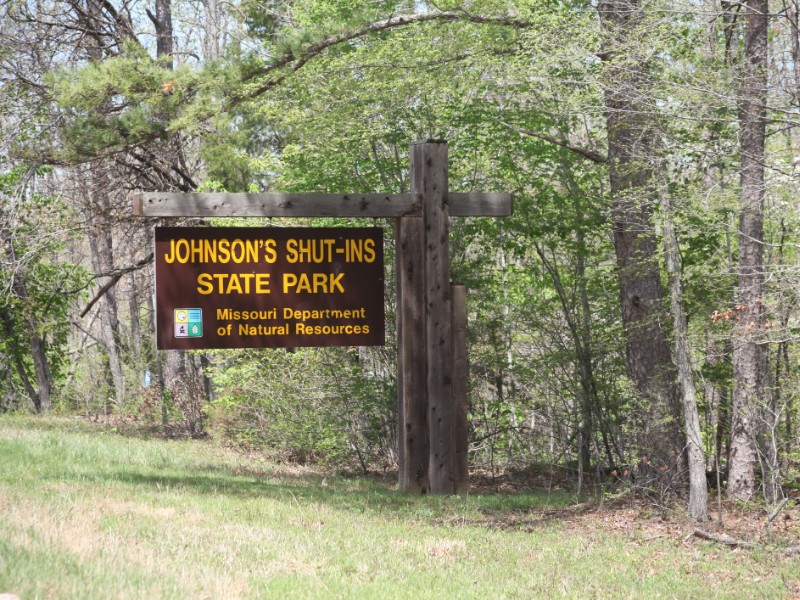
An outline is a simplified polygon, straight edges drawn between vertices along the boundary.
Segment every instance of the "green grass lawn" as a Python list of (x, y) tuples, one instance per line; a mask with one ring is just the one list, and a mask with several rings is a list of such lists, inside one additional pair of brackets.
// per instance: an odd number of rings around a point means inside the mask
[(473, 494), (466, 498), (414, 497), (398, 494), (392, 485), (363, 478), (340, 477), (277, 465), (225, 449), (211, 441), (170, 441), (124, 437), (74, 420), (0, 415), (0, 593), (11, 593), (23, 600), (38, 598), (419, 598), (639, 598), (790, 597), (800, 592), (800, 557), (787, 557), (776, 551), (736, 551), (676, 535), (619, 523), (628, 518), (606, 511), (594, 518), (573, 519), (568, 507), (574, 499), (561, 493)]

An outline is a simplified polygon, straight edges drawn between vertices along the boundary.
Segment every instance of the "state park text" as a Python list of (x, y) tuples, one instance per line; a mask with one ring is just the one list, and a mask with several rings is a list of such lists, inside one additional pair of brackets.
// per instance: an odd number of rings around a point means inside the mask
[(156, 306), (159, 349), (180, 349), (357, 345), (381, 345), (384, 339), (383, 268), (383, 230), (379, 228), (256, 228), (246, 227), (212, 228), (156, 227)]

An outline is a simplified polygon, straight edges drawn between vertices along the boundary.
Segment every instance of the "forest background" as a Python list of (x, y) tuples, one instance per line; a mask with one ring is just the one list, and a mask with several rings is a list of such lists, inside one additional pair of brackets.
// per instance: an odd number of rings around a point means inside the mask
[[(247, 448), (275, 448), (294, 460), (370, 470), (395, 468), (397, 443), (392, 222), (385, 222), (387, 339), (386, 347), (157, 353), (153, 337), (153, 226), (157, 224), (227, 225), (234, 219), (133, 219), (130, 208), (133, 191), (408, 192), (407, 149), (415, 140), (446, 139), (450, 149), (450, 190), (513, 192), (515, 215), (502, 219), (457, 219), (451, 225), (452, 278), (469, 286), (469, 392), (470, 462), (492, 472), (547, 463), (579, 490), (587, 475), (635, 475), (640, 485), (659, 492), (692, 490), (691, 515), (704, 520), (706, 475), (726, 486), (730, 498), (778, 503), (798, 480), (798, 205), (800, 82), (799, 6), (795, 0), (536, 2), (257, 1), (1, 0), (0, 22), (0, 410), (29, 409), (132, 419), (173, 432), (213, 432)], [(358, 220), (330, 219), (313, 224), (360, 224)], [(248, 225), (308, 224), (251, 220)]]

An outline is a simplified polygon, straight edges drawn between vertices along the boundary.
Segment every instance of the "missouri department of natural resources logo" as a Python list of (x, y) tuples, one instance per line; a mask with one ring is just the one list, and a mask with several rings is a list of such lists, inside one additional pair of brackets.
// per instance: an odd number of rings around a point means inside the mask
[(174, 335), (176, 338), (195, 337), (202, 337), (203, 333), (202, 313), (202, 309), (196, 308), (179, 308), (174, 310)]

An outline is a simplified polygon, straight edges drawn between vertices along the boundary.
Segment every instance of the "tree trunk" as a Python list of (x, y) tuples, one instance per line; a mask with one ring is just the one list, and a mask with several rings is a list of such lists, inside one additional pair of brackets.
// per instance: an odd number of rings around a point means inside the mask
[[(95, 274), (111, 273), (114, 269), (113, 248), (113, 222), (110, 216), (110, 204), (108, 195), (110, 186), (106, 165), (101, 162), (97, 162), (89, 166), (88, 187), (84, 193), (85, 217), (92, 226), (88, 227), (88, 236), (92, 257), (92, 266)], [(119, 326), (116, 293), (113, 287), (104, 294), (100, 303), (101, 339), (108, 355), (109, 374), (113, 384), (116, 405), (121, 408), (125, 402), (125, 383), (122, 366), (122, 354), (120, 348)], [(87, 12), (82, 16), (88, 32), (102, 32), (102, 8), (98, 0), (87, 0)], [(86, 37), (88, 45), (86, 49), (89, 60), (95, 62), (103, 60), (103, 51), (99, 37), (90, 35)]]
[[(707, 426), (709, 431), (714, 431), (714, 462), (711, 466), (715, 469), (722, 469), (722, 458), (727, 465), (729, 457), (730, 429), (730, 391), (728, 387), (721, 385), (713, 379), (706, 379), (704, 385), (704, 391), (708, 408)], [(705, 366), (712, 370), (717, 370), (724, 361), (729, 361), (730, 349), (726, 339), (724, 354), (710, 332), (707, 332), (706, 337)]]
[(157, 48), (156, 46), (157, 56), (160, 60), (165, 61), (165, 65), (170, 69), (174, 67), (173, 48), (173, 26), (171, 12), (171, 0), (155, 0), (155, 15), (150, 14), (150, 17), (154, 24), (156, 31)]
[(645, 59), (635, 54), (646, 42), (643, 20), (644, 14), (639, 0), (603, 0), (598, 7), (607, 50), (603, 54), (607, 76), (605, 94), (609, 170), (614, 240), (618, 269), (622, 320), (626, 334), (627, 372), (640, 394), (634, 426), (642, 474), (672, 469), (676, 453), (681, 447), (677, 379), (666, 336), (662, 328), (668, 317), (663, 302), (654, 223), (653, 148), (657, 132), (648, 98), (649, 75)]
[[(786, 395), (785, 410), (785, 453), (788, 455), (794, 451), (793, 437), (794, 432), (793, 428), (794, 408), (794, 394), (790, 392)], [(789, 369), (789, 356), (788, 343), (784, 343), (779, 351), (783, 357), (783, 363), (785, 367), (785, 373), (788, 381)]]
[[(89, 215), (94, 215), (95, 226), (87, 228), (92, 257), (93, 268), (96, 274), (113, 272), (113, 254), (112, 233), (107, 217), (107, 202), (104, 202), (102, 188), (102, 176), (98, 173), (99, 165), (92, 167), (92, 189), (88, 192), (92, 198)], [(103, 296), (100, 302), (101, 337), (107, 353), (110, 374), (114, 389), (115, 404), (120, 408), (124, 407), (126, 390), (124, 375), (122, 366), (123, 362), (119, 339), (119, 323), (115, 290), (111, 287)]]
[(39, 327), (33, 317), (26, 318), (29, 339), (28, 339), (36, 377), (38, 394), (39, 399), (38, 412), (48, 412), (52, 405), (52, 389), (53, 385), (51, 373), (47, 359), (45, 342), (38, 332)]
[(763, 252), (764, 161), (765, 155), (766, 113), (768, 5), (767, 0), (748, 0), (746, 7), (746, 27), (740, 116), (741, 172), (739, 251), (738, 319), (733, 332), (733, 357), (734, 391), (733, 395), (731, 451), (729, 468), (728, 493), (729, 498), (748, 499), (756, 492), (757, 440), (759, 413), (763, 406), (764, 392), (763, 352), (765, 307), (762, 299), (764, 285)]
[(224, 16), (222, 4), (219, 0), (204, 0), (205, 15), (204, 24), (202, 31), (202, 41), (203, 57), (205, 61), (210, 62), (218, 60), (221, 55), (220, 49), (222, 45), (222, 33), (224, 29)]
[(599, 404), (593, 366), (591, 336), (591, 315), (587, 288), (586, 267), (585, 263), (586, 251), (585, 235), (582, 216), (577, 225), (576, 240), (577, 244), (576, 253), (576, 271), (578, 292), (580, 304), (579, 311), (580, 332), (576, 340), (576, 348), (578, 352), (579, 372), (581, 384), (581, 414), (579, 454), (583, 469), (589, 470), (591, 465), (591, 444), (593, 433), (592, 413)]
[(790, 24), (791, 40), (791, 52), (794, 74), (794, 84), (792, 92), (794, 106), (800, 106), (800, 2), (797, 0), (792, 0), (786, 10), (786, 17)]
[(16, 398), (11, 381), (12, 378), (11, 365), (9, 361), (13, 362), (13, 358), (6, 353), (0, 353), (0, 383), (0, 411), (3, 411), (15, 408), (17, 404)]
[(672, 216), (673, 212), (669, 196), (665, 190), (660, 195), (662, 212), (663, 234), (670, 295), (670, 303), (673, 320), (675, 352), (683, 409), (689, 472), (689, 514), (696, 521), (708, 521), (708, 501), (705, 458), (703, 448), (688, 333), (687, 319), (684, 308), (681, 274), (679, 249)]
[[(162, 367), (159, 359), (158, 368), (163, 376), (163, 389), (169, 390), (172, 397), (172, 401), (179, 405), (187, 400), (186, 395), (197, 388), (190, 384), (194, 374), (187, 369), (187, 358), (184, 352), (179, 350), (164, 350), (164, 366)], [(148, 11), (148, 15), (155, 26), (157, 38), (157, 58), (170, 70), (174, 68), (173, 27), (171, 8), (171, 0), (155, 0), (155, 14)], [(162, 423), (166, 428), (167, 422), (167, 409), (165, 401), (165, 396), (162, 389)]]
[(135, 365), (138, 370), (142, 363), (142, 334), (139, 299), (139, 278), (136, 271), (132, 271), (130, 275), (129, 309), (130, 313), (130, 343), (129, 347), (132, 351)]
[[(12, 359), (14, 366), (26, 392), (32, 403), (36, 412), (41, 414), (43, 405), (37, 389), (32, 384), (22, 359), (21, 349), (14, 348), (12, 354)], [(14, 334), (13, 329), (14, 327), (12, 318), (7, 309), (0, 309), (0, 319), (2, 322), (5, 335), (11, 340)]]

